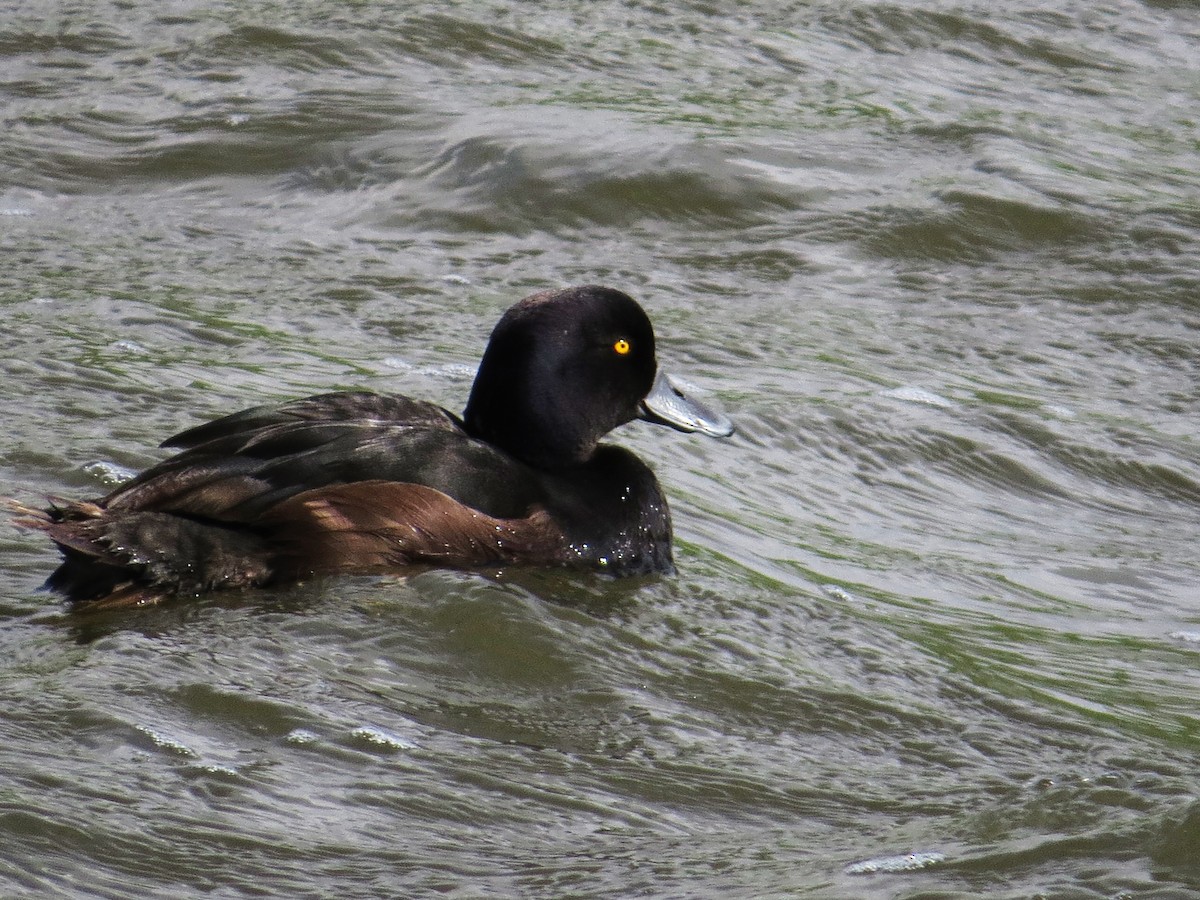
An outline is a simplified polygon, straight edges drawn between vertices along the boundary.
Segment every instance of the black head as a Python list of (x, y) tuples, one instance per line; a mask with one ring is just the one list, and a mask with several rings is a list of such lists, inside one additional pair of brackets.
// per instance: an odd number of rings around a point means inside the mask
[(467, 432), (540, 469), (559, 469), (589, 461), (600, 439), (613, 429), (636, 418), (686, 431), (721, 437), (734, 433), (731, 421), (686, 394), (678, 382), (656, 368), (654, 334), (647, 315), (633, 299), (618, 290), (599, 286), (582, 286), (542, 292), (526, 298), (508, 310), (494, 329), (481, 363), (464, 416)]
[(656, 370), (654, 333), (647, 315), (632, 298), (612, 288), (584, 286), (536, 293), (510, 308), (495, 327), (480, 365), (464, 416), (467, 431), (537, 468), (556, 469), (587, 461), (605, 433), (640, 416), (640, 404), (654, 382)]

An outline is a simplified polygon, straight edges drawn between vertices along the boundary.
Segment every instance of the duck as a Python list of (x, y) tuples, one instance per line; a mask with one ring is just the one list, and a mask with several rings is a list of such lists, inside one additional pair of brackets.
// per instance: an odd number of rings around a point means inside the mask
[(12, 502), (19, 525), (43, 532), (64, 557), (45, 585), (75, 607), (102, 608), (141, 606), (223, 590), (275, 586), (324, 576), (399, 573), (424, 568), (485, 569), (521, 566), (590, 569), (616, 576), (674, 572), (671, 516), (653, 470), (631, 451), (601, 439), (634, 419), (719, 438), (735, 432), (730, 419), (690, 396), (678, 379), (658, 369), (654, 331), (645, 310), (628, 294), (605, 286), (585, 285), (536, 292), (508, 308), (492, 331), (461, 417), (427, 400), (357, 390), (320, 394), (275, 405), (256, 406), (182, 431), (160, 445), (176, 452), (96, 500), (51, 499), (44, 510)]

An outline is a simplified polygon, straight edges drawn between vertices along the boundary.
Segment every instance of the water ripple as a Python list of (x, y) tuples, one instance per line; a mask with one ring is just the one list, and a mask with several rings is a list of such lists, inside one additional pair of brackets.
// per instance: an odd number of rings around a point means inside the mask
[(345, 387), (400, 391), (457, 408), (498, 312), (525, 293), (570, 281), (605, 282), (635, 292), (655, 320), (661, 362), (714, 392), (740, 426), (729, 442), (707, 442), (634, 423), (612, 435), (653, 465), (673, 505), (678, 573), (618, 581), (558, 572), (421, 573), (408, 578), (346, 579), (110, 615), (73, 616), (36, 591), (57, 556), (39, 537), (3, 528), (1, 894), (87, 896), (278, 893), (289, 896), (744, 896), (946, 894), (1150, 896), (1196, 884), (1196, 553), (1200, 482), (1195, 430), (1200, 221), (1194, 204), (1197, 17), (1187, 4), (1122, 0), (997, 5), (616, 3), (212, 4), (175, 1), (59, 11), (10, 4), (0, 22), (0, 188), (4, 494), (92, 496), (160, 457), (156, 442), (180, 428), (251, 403)]

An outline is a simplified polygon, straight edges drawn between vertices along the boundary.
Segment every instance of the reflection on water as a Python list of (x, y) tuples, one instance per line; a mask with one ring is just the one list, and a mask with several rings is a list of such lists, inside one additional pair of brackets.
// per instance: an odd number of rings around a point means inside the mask
[(1196, 450), (1200, 220), (1195, 203), (1198, 12), (1181, 3), (919, 6), (539, 4), (352, 5), (314, 2), (211, 8), (181, 3), (60, 11), (15, 4), (0, 17), (0, 217), (5, 494), (87, 496), (161, 457), (157, 442), (193, 423), (252, 403), (347, 386), (399, 391), (461, 409), (477, 357), (500, 310), (535, 288), (603, 282), (636, 294), (657, 322), (664, 368), (683, 370), (737, 417), (738, 436), (718, 445), (631, 424), (614, 437), (653, 463), (674, 505), (680, 574), (622, 582), (556, 573), (419, 573), (400, 579), (348, 579), (109, 616), (71, 616), (35, 590), (55, 559), (38, 537), (4, 529), (2, 892), (7, 896), (124, 896), (196, 890), (288, 896), (897, 896), (921, 893), (1162, 896), (1198, 889), (1195, 534), (1200, 523), (1200, 454)]

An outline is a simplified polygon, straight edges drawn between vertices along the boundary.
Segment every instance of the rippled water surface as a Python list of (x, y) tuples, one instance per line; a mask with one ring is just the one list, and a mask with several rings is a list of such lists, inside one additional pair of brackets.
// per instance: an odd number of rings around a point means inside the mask
[(599, 281), (634, 293), (657, 322), (661, 361), (736, 416), (740, 434), (722, 443), (632, 424), (613, 436), (653, 464), (673, 503), (679, 574), (631, 581), (527, 571), (340, 580), (120, 615), (74, 616), (37, 589), (56, 556), (40, 537), (0, 525), (0, 895), (16, 897), (1200, 897), (1200, 389), (1200, 8), (1185, 2), (652, 3), (30, 2), (0, 12), (1, 495), (86, 497), (161, 457), (159, 440), (200, 420), (254, 403), (349, 386), (403, 392), (461, 409), (487, 332), (506, 305), (543, 287)]

